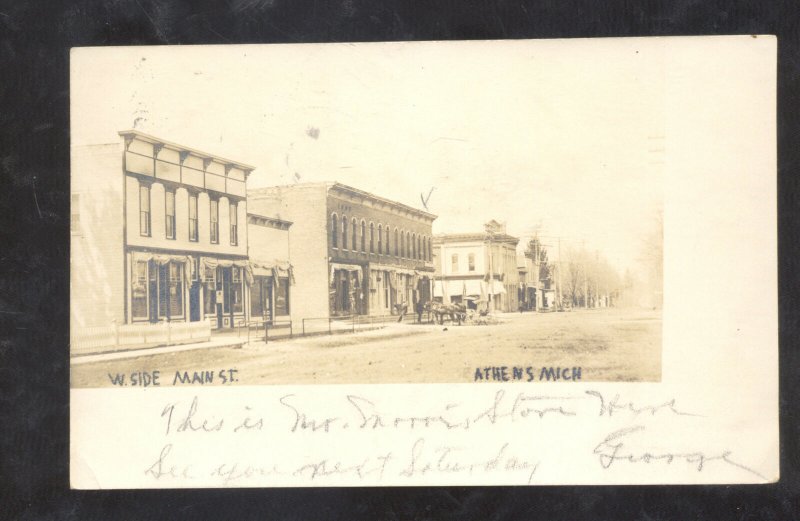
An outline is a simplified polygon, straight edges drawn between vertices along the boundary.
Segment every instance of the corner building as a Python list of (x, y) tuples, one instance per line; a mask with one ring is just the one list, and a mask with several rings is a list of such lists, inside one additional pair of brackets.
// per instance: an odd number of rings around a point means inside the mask
[(289, 251), (295, 282), (292, 288), (291, 320), (356, 315), (381, 315), (396, 314), (398, 305), (407, 305), (410, 313), (418, 302), (426, 302), (432, 299), (432, 225), (436, 215), (342, 184), (333, 183), (310, 183), (251, 190), (247, 193), (251, 211), (293, 223)]
[(72, 326), (74, 330), (118, 324), (139, 324), (208, 322), (212, 329), (231, 328), (245, 317), (248, 285), (252, 275), (248, 261), (246, 179), (254, 167), (172, 143), (137, 131), (119, 131), (120, 143), (73, 148), (72, 181), (72, 229), (71, 306)]

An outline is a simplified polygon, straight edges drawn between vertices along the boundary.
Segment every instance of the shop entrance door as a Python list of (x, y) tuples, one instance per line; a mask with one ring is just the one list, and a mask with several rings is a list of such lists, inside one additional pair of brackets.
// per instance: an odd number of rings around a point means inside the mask
[(200, 282), (194, 281), (190, 288), (190, 321), (195, 322), (200, 320), (200, 296), (201, 286)]
[(223, 306), (224, 296), (223, 285), (224, 269), (218, 267), (216, 275), (216, 286), (215, 301), (217, 321), (217, 329), (222, 329), (224, 324), (223, 317)]
[(342, 279), (341, 302), (341, 308), (345, 314), (350, 311), (350, 286), (349, 275), (346, 271)]

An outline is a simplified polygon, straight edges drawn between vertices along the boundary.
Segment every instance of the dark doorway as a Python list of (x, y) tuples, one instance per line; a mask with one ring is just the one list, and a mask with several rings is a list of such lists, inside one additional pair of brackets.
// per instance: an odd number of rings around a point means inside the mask
[(224, 287), (223, 280), (225, 269), (218, 267), (216, 277), (216, 304), (217, 326), (218, 329), (223, 328), (224, 321), (223, 320), (223, 304), (225, 296), (223, 289)]
[(199, 281), (192, 282), (190, 289), (190, 321), (195, 322), (200, 320), (201, 313), (200, 306), (200, 299), (201, 285)]

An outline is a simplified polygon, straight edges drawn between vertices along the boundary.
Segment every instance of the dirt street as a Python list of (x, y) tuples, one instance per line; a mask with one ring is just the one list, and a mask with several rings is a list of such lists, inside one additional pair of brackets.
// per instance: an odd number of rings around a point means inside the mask
[(218, 371), (235, 369), (236, 383), (244, 385), (338, 383), (460, 383), (473, 382), (477, 368), (498, 366), (533, 367), (537, 374), (542, 367), (581, 368), (581, 381), (659, 381), (661, 376), (661, 311), (599, 309), (557, 313), (499, 314), (502, 323), (490, 325), (440, 325), (391, 324), (380, 330), (261, 343), (238, 349), (223, 348), (159, 354), (151, 356), (72, 366), (72, 387), (106, 387), (112, 385), (110, 374), (160, 370), (160, 386), (172, 385), (176, 372), (214, 371), (217, 376), (209, 385), (222, 384)]

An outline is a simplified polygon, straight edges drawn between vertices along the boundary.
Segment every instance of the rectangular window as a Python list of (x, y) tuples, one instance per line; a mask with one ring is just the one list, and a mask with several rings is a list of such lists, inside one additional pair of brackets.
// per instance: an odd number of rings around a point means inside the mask
[(458, 272), (458, 254), (452, 254), (451, 259), (451, 272), (455, 273)]
[(278, 278), (277, 293), (275, 299), (275, 311), (276, 315), (288, 315), (290, 311), (289, 302), (289, 278)]
[(237, 204), (231, 203), (229, 207), (230, 225), (230, 244), (234, 246), (238, 244), (238, 219)]
[(197, 215), (198, 207), (198, 197), (194, 194), (189, 194), (189, 240), (194, 242), (198, 242), (198, 213)]
[(175, 239), (175, 191), (165, 191), (165, 212), (166, 234), (166, 239)]
[(468, 269), (471, 273), (475, 271), (475, 254), (471, 252), (468, 256)]
[(150, 213), (150, 186), (142, 184), (140, 187), (139, 197), (140, 217), (140, 234), (143, 236), (151, 236), (150, 226), (151, 222)]
[(219, 204), (218, 200), (211, 199), (210, 202), (210, 242), (213, 244), (217, 244), (219, 241), (219, 229), (218, 225), (219, 217)]
[(132, 318), (135, 320), (148, 318), (148, 290), (147, 267), (147, 262), (143, 261), (135, 262), (131, 284), (132, 304), (131, 302)]

